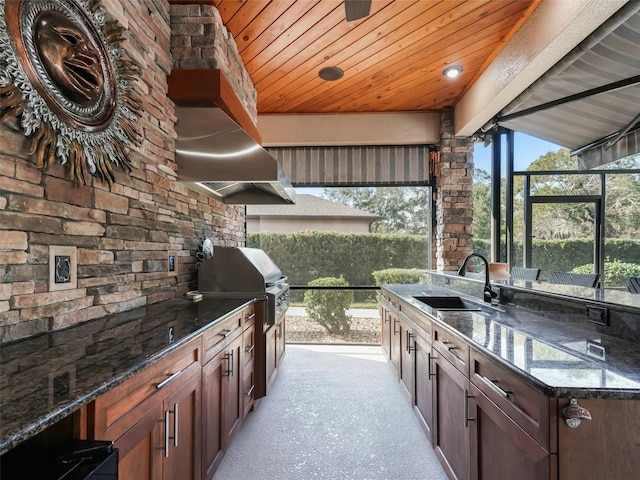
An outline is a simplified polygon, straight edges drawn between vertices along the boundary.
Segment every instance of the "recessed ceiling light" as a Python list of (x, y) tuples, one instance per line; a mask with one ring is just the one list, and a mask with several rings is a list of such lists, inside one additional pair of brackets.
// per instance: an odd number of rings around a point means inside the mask
[(320, 70), (319, 73), (320, 78), (329, 81), (334, 81), (342, 78), (344, 74), (343, 70), (338, 67), (331, 66), (329, 67), (325, 67)]
[(446, 67), (443, 71), (443, 75), (447, 77), (448, 78), (455, 78), (459, 76), (463, 69), (462, 66), (456, 65), (451, 65), (453, 66)]

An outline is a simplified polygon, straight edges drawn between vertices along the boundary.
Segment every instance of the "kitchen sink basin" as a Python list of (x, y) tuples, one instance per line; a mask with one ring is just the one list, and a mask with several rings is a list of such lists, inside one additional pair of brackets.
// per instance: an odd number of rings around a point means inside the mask
[(476, 305), (466, 301), (456, 296), (414, 296), (415, 299), (436, 310), (473, 310), (478, 311), (481, 309)]

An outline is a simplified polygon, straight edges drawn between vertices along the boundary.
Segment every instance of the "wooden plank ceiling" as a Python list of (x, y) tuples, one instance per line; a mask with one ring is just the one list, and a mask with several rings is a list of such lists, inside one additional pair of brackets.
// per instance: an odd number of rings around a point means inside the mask
[[(418, 111), (432, 110), (454, 105), (531, 13), (541, 0), (372, 0), (370, 15), (361, 20), (346, 22), (343, 0), (200, 0), (199, 4), (212, 2), (218, 9), (225, 25), (235, 39), (241, 56), (258, 92), (258, 113), (320, 113)], [(336, 81), (325, 81), (318, 77), (319, 69), (335, 65), (344, 71), (344, 77)], [(462, 65), (462, 75), (454, 80), (445, 78), (441, 72), (449, 65)]]

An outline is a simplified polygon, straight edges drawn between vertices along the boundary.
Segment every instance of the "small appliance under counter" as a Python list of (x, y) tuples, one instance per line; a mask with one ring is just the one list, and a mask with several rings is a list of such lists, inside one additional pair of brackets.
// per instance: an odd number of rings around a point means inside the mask
[(0, 350), (0, 394), (2, 401), (0, 424), (0, 453), (4, 453), (69, 416), (83, 406), (150, 366), (158, 362), (191, 340), (253, 302), (265, 299), (249, 295), (237, 296), (210, 296), (197, 303), (182, 297), (128, 311), (114, 314), (66, 329), (38, 335), (14, 342), (3, 344)]

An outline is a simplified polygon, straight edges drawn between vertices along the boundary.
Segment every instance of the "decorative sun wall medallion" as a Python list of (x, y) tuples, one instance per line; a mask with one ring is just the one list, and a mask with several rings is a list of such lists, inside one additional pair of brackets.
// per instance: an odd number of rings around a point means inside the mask
[(37, 168), (45, 168), (55, 158), (67, 166), (68, 177), (79, 185), (87, 184), (87, 171), (112, 185), (114, 181), (114, 167), (119, 166), (127, 172), (131, 171), (131, 165), (124, 145), (139, 143), (140, 135), (136, 126), (141, 110), (140, 100), (134, 96), (133, 81), (140, 70), (127, 56), (121, 45), (123, 28), (115, 21), (106, 21), (106, 11), (99, 0), (0, 0), (0, 122), (18, 122), (25, 135), (31, 137), (30, 155), (35, 156)]

